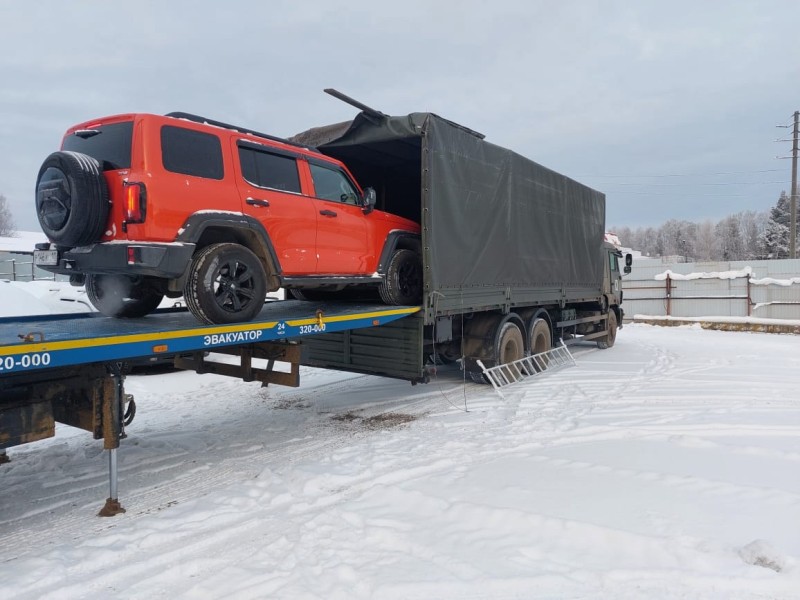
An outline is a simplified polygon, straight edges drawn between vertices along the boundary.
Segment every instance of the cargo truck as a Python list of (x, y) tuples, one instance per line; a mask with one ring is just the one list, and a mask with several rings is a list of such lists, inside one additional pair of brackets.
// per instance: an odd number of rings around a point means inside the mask
[(566, 344), (593, 339), (601, 349), (612, 346), (623, 321), (621, 271), (630, 272), (630, 255), (621, 270), (619, 249), (605, 241), (605, 195), (505, 148), (487, 142), (481, 134), (430, 112), (390, 117), (334, 90), (325, 91), (361, 109), (354, 121), (314, 128), (295, 136), (292, 141), (314, 145), (321, 152), (345, 163), (362, 185), (376, 189), (378, 208), (420, 223), (419, 251), (423, 267), (422, 312), (380, 328), (318, 336), (303, 345), (303, 361), (310, 365), (426, 381), (436, 361), (463, 359), (463, 366), (473, 380), (484, 381), (478, 361), (489, 367), (546, 351), (562, 339)]

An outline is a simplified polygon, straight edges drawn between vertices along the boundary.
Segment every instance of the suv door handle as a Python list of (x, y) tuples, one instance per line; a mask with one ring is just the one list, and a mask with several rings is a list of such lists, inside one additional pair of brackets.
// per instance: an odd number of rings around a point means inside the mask
[(269, 207), (270, 205), (269, 201), (258, 199), (256, 199), (249, 197), (246, 199), (246, 203), (249, 205), (261, 207)]
[(332, 217), (336, 217), (337, 213), (331, 210), (330, 210), (324, 209), (326, 210), (320, 210), (319, 213), (320, 214), (324, 216)]

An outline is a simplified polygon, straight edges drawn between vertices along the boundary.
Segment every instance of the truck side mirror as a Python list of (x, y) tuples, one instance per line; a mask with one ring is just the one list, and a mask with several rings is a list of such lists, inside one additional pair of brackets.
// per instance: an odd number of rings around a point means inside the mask
[(632, 268), (632, 264), (633, 258), (631, 253), (627, 253), (625, 257), (625, 262), (624, 273), (627, 274), (631, 273)]
[(364, 189), (363, 204), (363, 209), (364, 214), (368, 214), (373, 211), (376, 204), (376, 193), (373, 187), (368, 187)]

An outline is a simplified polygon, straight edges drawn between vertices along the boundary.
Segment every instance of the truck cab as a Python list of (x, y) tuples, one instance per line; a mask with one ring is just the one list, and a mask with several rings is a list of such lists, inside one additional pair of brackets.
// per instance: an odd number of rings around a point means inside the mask
[(603, 244), (604, 264), (605, 275), (603, 282), (603, 293), (606, 299), (607, 306), (613, 308), (618, 307), (619, 314), (617, 315), (619, 323), (622, 323), (623, 312), (621, 308), (623, 297), (623, 292), (621, 282), (623, 275), (631, 272), (632, 256), (630, 253), (624, 255), (625, 263), (623, 268), (620, 268), (620, 263), (623, 255), (619, 246), (609, 241), (607, 237)]

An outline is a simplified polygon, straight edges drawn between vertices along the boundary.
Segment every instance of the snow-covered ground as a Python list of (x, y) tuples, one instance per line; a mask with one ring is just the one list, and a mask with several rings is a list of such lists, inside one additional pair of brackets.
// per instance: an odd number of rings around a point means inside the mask
[(601, 351), (590, 345), (574, 347), (578, 366), (545, 375), (498, 398), (489, 387), (464, 382), (457, 368), (447, 367), (431, 384), (418, 386), (372, 377), (303, 368), (300, 389), (260, 386), (211, 375), (172, 373), (128, 377), (126, 390), (135, 395), (139, 410), (120, 451), (120, 499), (128, 512), (110, 519), (94, 517), (107, 495), (106, 457), (101, 444), (83, 432), (60, 426), (56, 438), (9, 450), (12, 463), (0, 467), (0, 586), (3, 598), (410, 598), (433, 599), (559, 598), (800, 598), (800, 356), (797, 336), (701, 330), (700, 326), (660, 328), (637, 324), (624, 327), (611, 350)]

